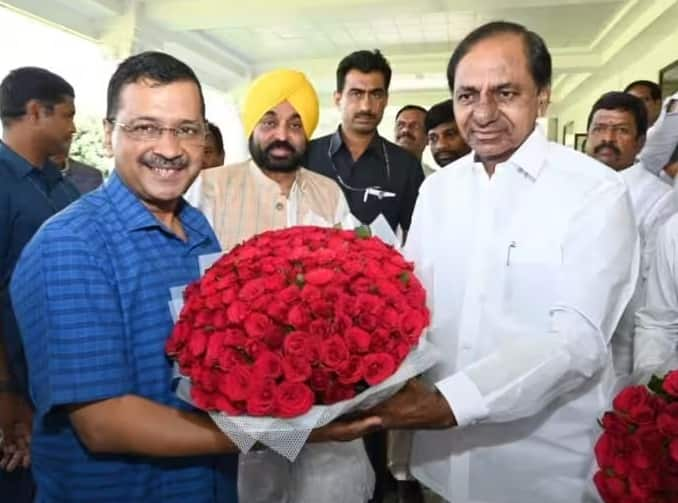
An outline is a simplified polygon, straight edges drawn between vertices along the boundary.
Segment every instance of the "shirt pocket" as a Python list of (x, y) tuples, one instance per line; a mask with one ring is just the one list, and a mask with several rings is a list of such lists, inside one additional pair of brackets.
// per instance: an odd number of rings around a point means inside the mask
[(550, 318), (550, 311), (556, 302), (557, 298), (557, 290), (562, 270), (562, 250), (559, 243), (545, 241), (532, 243), (528, 242), (524, 243), (512, 241), (507, 246), (507, 257), (506, 261), (503, 293), (504, 301), (504, 313), (515, 322), (540, 330), (548, 330)]

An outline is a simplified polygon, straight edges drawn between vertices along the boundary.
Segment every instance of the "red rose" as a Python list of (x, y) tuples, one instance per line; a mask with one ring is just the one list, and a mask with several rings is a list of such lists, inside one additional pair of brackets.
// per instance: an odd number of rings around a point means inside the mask
[(170, 356), (174, 356), (184, 347), (188, 340), (190, 333), (190, 327), (188, 323), (180, 320), (175, 326), (170, 337), (167, 341), (165, 347), (166, 353)]
[(323, 402), (328, 405), (332, 404), (353, 398), (356, 394), (354, 386), (341, 384), (337, 382), (330, 382), (326, 390), (323, 394)]
[(285, 378), (290, 382), (303, 382), (310, 378), (312, 371), (309, 361), (303, 357), (299, 356), (287, 356), (282, 359), (282, 368)]
[(657, 428), (655, 424), (643, 425), (636, 429), (632, 437), (635, 447), (631, 453), (631, 463), (634, 468), (639, 469), (647, 469), (656, 466), (661, 463), (664, 457), (664, 450), (665, 438)]
[(269, 351), (263, 351), (257, 357), (252, 367), (252, 370), (254, 377), (259, 379), (270, 378), (274, 379), (278, 377), (282, 374), (282, 358), (276, 353)]
[(239, 290), (238, 295), (239, 299), (245, 302), (250, 302), (257, 298), (265, 293), (266, 289), (266, 282), (264, 278), (254, 278), (247, 281), (243, 284)]
[(669, 453), (671, 458), (674, 462), (678, 463), (678, 439), (674, 439), (670, 442), (669, 447)]
[(196, 328), (211, 326), (212, 324), (212, 316), (211, 312), (207, 309), (202, 309), (197, 311), (194, 318), (193, 323), (193, 327)]
[[(213, 311), (220, 309), (222, 306), (221, 295), (216, 293), (205, 298), (205, 307)], [(220, 311), (216, 311), (215, 315), (220, 313)]]
[(282, 328), (274, 326), (271, 330), (267, 332), (262, 341), (269, 349), (274, 350), (278, 350), (282, 348), (285, 337), (285, 333)]
[(660, 487), (661, 486), (658, 474), (651, 470), (637, 470), (630, 473), (629, 478), (629, 491), (632, 497), (636, 498), (636, 501), (650, 501)]
[(300, 304), (296, 304), (290, 308), (287, 321), (293, 327), (298, 330), (305, 330), (308, 326), (311, 320), (310, 314), (306, 308)]
[(615, 410), (623, 414), (628, 414), (631, 408), (642, 405), (646, 405), (648, 403), (650, 396), (648, 390), (645, 386), (630, 386), (625, 388), (614, 398), (613, 405)]
[(283, 350), (286, 355), (300, 356), (305, 357), (308, 355), (307, 342), (310, 336), (308, 333), (299, 331), (294, 331), (286, 334), (283, 344)]
[(380, 353), (386, 351), (389, 344), (390, 339), (389, 335), (387, 331), (383, 329), (377, 329), (371, 334), (370, 351), (374, 353)]
[(309, 308), (311, 312), (316, 317), (327, 318), (331, 318), (333, 314), (334, 310), (333, 304), (322, 299), (318, 299), (309, 303)]
[(401, 330), (411, 344), (415, 344), (418, 343), (419, 339), (428, 323), (427, 316), (421, 311), (413, 309), (410, 309), (402, 315), (400, 324)]
[(228, 272), (217, 278), (217, 288), (221, 291), (234, 286), (237, 284), (237, 277), (235, 273), (232, 272)]
[(302, 289), (300, 295), (301, 300), (306, 303), (311, 303), (319, 300), (323, 298), (323, 293), (321, 289), (316, 286), (312, 285), (305, 285)]
[(243, 363), (243, 359), (240, 353), (232, 348), (226, 346), (223, 350), (219, 357), (218, 362), (218, 367), (223, 370), (228, 371), (239, 364)]
[(235, 416), (243, 413), (244, 411), (242, 407), (240, 407), (232, 402), (226, 397), (221, 394), (214, 394), (214, 408), (226, 414)]
[(603, 428), (613, 434), (622, 435), (627, 435), (632, 433), (635, 428), (631, 428), (628, 422), (623, 419), (616, 413), (612, 411), (607, 411), (609, 412), (605, 412), (601, 421)]
[(257, 312), (253, 312), (248, 315), (244, 322), (244, 327), (247, 334), (251, 337), (257, 339), (261, 339), (265, 334), (273, 329), (273, 324), (271, 320), (268, 316)]
[(217, 394), (208, 392), (198, 385), (192, 385), (190, 391), (192, 400), (195, 406), (203, 410), (207, 411), (216, 409), (215, 400)]
[(221, 292), (221, 296), (220, 300), (223, 305), (228, 306), (237, 300), (237, 288), (230, 288)]
[(379, 324), (379, 319), (377, 316), (367, 313), (363, 313), (358, 316), (357, 323), (361, 328), (369, 332), (375, 330)]
[(242, 401), (248, 398), (249, 391), (252, 380), (252, 375), (249, 369), (244, 365), (236, 365), (227, 372), (219, 384), (219, 391), (232, 401)]
[(363, 293), (369, 293), (373, 287), (372, 281), (367, 278), (363, 277), (359, 277), (352, 280), (350, 287), (351, 291), (356, 294)]
[(348, 364), (337, 372), (338, 378), (338, 382), (342, 384), (353, 384), (357, 383), (362, 379), (364, 372), (364, 367), (362, 358), (359, 356), (351, 356), (348, 361)]
[(375, 295), (367, 293), (361, 293), (356, 296), (356, 306), (359, 313), (362, 314), (380, 315), (385, 305), (385, 301), (381, 298)]
[(391, 307), (387, 307), (382, 314), (382, 318), (384, 325), (388, 328), (396, 330), (400, 330), (401, 321), (401, 317), (398, 311)]
[(313, 368), (309, 382), (311, 389), (317, 392), (321, 392), (326, 390), (330, 382), (330, 376), (329, 372), (321, 368)]
[(212, 324), (215, 329), (220, 330), (226, 328), (228, 324), (228, 319), (227, 315), (225, 311), (220, 309), (214, 312), (212, 319)]
[(304, 276), (305, 282), (311, 285), (322, 286), (327, 284), (331, 282), (334, 278), (335, 274), (332, 270), (325, 268), (318, 268), (307, 272)]
[(367, 354), (363, 360), (365, 369), (364, 374), (364, 378), (367, 383), (372, 386), (380, 383), (392, 375), (396, 369), (395, 362), (392, 356), (386, 353)]
[(269, 292), (273, 292), (277, 293), (287, 287), (286, 279), (284, 275), (278, 274), (273, 274), (264, 278), (264, 286), (265, 290)]
[(202, 330), (194, 329), (188, 342), (188, 348), (190, 352), (193, 356), (197, 357), (201, 355), (205, 352), (207, 345), (208, 338), (207, 333)]
[(218, 286), (215, 280), (210, 278), (204, 278), (200, 283), (200, 293), (203, 297), (207, 297), (217, 294)]
[(300, 290), (298, 286), (294, 285), (291, 285), (279, 292), (279, 297), (282, 302), (288, 305), (292, 304), (300, 299)]
[(260, 296), (254, 300), (249, 303), (250, 309), (254, 311), (265, 312), (270, 304), (273, 300), (273, 294), (266, 293)]
[(327, 337), (329, 335), (331, 327), (330, 322), (324, 319), (316, 319), (311, 322), (309, 326), (309, 334), (314, 337), (323, 338)]
[(286, 320), (288, 312), (288, 308), (286, 304), (279, 300), (273, 299), (266, 308), (266, 314), (270, 317), (277, 322), (282, 322)]
[(247, 401), (246, 409), (248, 414), (254, 416), (268, 416), (274, 413), (276, 406), (276, 385), (274, 379), (263, 379), (255, 382), (252, 386), (249, 397)]
[(246, 344), (247, 340), (247, 336), (242, 330), (234, 328), (227, 328), (224, 332), (223, 342), (225, 346), (236, 347), (242, 347)]
[(339, 336), (334, 335), (322, 342), (320, 350), (320, 359), (323, 364), (332, 369), (339, 369), (348, 363), (349, 356), (349, 352), (343, 339)]
[(346, 332), (345, 336), (347, 345), (351, 353), (358, 353), (363, 354), (368, 352), (370, 347), (371, 337), (369, 333), (357, 327), (351, 327)]
[(657, 426), (660, 432), (667, 436), (675, 438), (678, 437), (678, 402), (669, 404), (658, 416), (657, 421)]
[(600, 495), (605, 503), (617, 503), (620, 497), (627, 494), (627, 484), (625, 480), (612, 476), (608, 476), (601, 470), (594, 475), (594, 483)]
[(222, 352), (224, 345), (224, 333), (216, 332), (210, 335), (204, 357), (203, 362), (207, 367), (211, 367), (217, 364), (219, 358)]
[(314, 400), (314, 395), (310, 388), (303, 383), (291, 382), (284, 382), (280, 384), (275, 392), (276, 401), (278, 408), (278, 415), (282, 418), (292, 418), (304, 414), (312, 407)]
[(664, 378), (662, 386), (663, 390), (674, 398), (678, 398), (678, 370), (675, 370), (668, 373)]
[(239, 324), (243, 322), (250, 310), (247, 305), (243, 302), (239, 301), (235, 301), (229, 305), (227, 309), (227, 315), (229, 322), (235, 324)]

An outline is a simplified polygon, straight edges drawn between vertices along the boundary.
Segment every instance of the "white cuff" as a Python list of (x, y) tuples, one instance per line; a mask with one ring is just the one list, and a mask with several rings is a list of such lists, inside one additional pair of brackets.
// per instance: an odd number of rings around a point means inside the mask
[(472, 380), (463, 372), (458, 372), (434, 384), (446, 400), (451, 408), (459, 427), (474, 424), (487, 417), (489, 412), (484, 400), (478, 388)]

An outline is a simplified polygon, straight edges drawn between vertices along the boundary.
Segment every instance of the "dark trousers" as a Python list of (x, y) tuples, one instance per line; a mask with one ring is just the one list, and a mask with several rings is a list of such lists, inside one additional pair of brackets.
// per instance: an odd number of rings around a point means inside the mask
[(395, 480), (391, 475), (387, 465), (387, 431), (378, 431), (364, 437), (364, 441), (367, 454), (375, 473), (375, 487), (373, 497), (369, 503), (383, 503), (386, 493), (395, 491)]
[(35, 488), (30, 469), (19, 468), (11, 472), (0, 471), (0, 501), (10, 503), (30, 503), (34, 500)]

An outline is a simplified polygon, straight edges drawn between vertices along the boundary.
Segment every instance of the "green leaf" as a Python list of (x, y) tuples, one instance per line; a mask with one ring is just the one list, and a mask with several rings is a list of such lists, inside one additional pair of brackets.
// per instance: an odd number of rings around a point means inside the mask
[(406, 286), (408, 286), (410, 281), (410, 273), (407, 271), (403, 271), (398, 277), (401, 282)]
[(371, 231), (369, 227), (365, 225), (362, 225), (358, 227), (354, 231), (358, 237), (362, 239), (366, 239), (372, 237), (372, 235)]
[(663, 395), (666, 393), (663, 389), (663, 378), (661, 378), (656, 375), (652, 375), (651, 379), (647, 386), (650, 390), (659, 395)]

